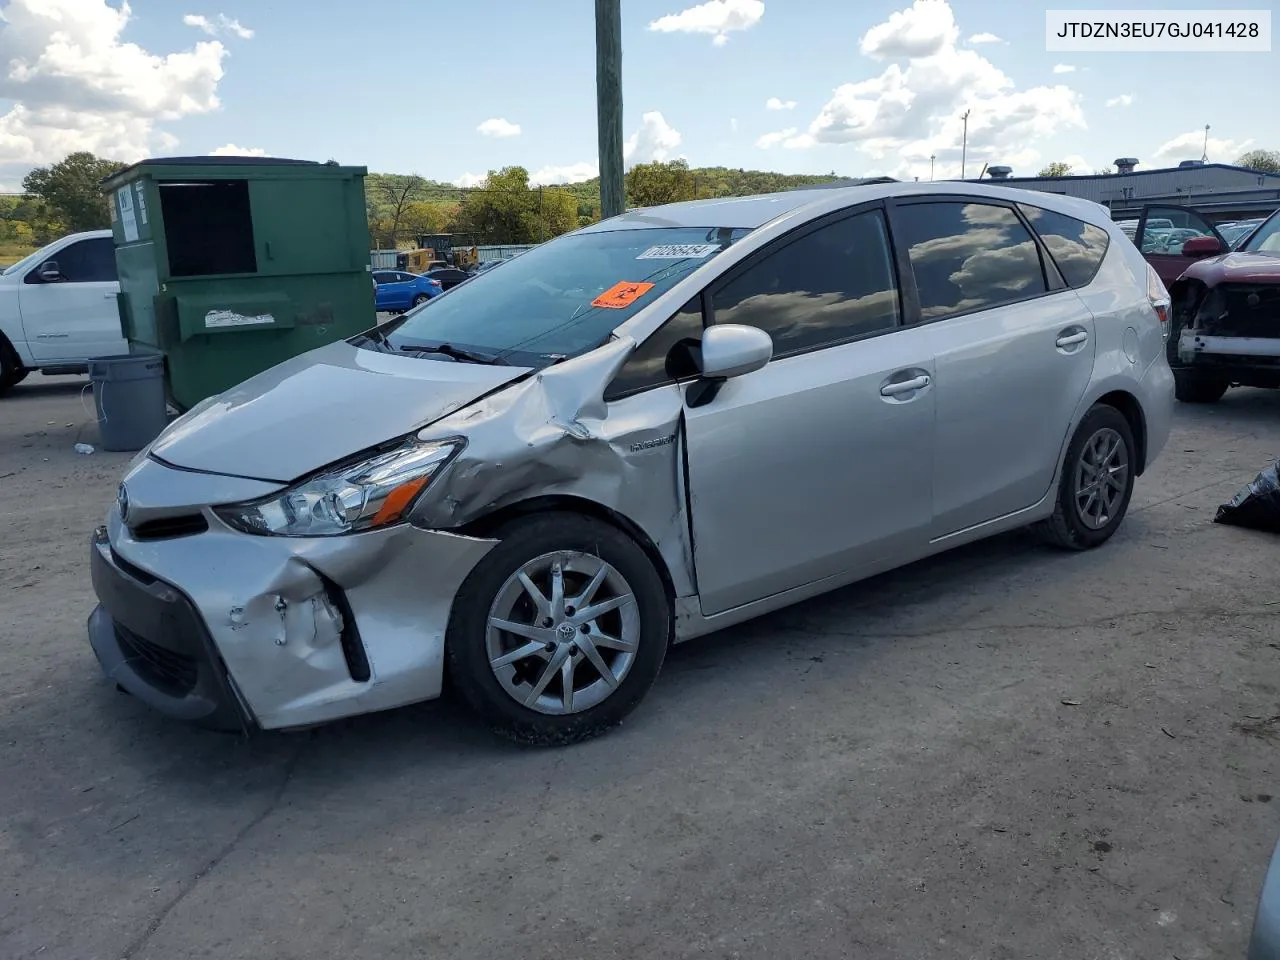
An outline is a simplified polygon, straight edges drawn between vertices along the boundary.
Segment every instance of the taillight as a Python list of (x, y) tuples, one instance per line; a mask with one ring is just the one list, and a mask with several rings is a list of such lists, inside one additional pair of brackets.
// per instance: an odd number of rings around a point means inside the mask
[(1170, 316), (1171, 300), (1162, 280), (1153, 268), (1148, 263), (1147, 267), (1148, 277), (1148, 298), (1159, 320), (1160, 324), (1162, 339), (1167, 341), (1171, 334), (1171, 321)]
[(428, 281), (429, 285), (435, 287), (439, 287), (442, 285), (440, 281), (432, 279)]

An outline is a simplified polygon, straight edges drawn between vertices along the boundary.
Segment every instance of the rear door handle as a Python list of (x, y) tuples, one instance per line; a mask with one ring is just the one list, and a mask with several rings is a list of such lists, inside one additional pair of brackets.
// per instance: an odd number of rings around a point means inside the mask
[(931, 382), (931, 378), (927, 375), (921, 375), (911, 379), (887, 384), (881, 387), (880, 392), (882, 396), (889, 397), (897, 396), (927, 387)]
[(1088, 338), (1088, 333), (1085, 331), (1080, 331), (1075, 333), (1058, 337), (1055, 344), (1060, 348), (1064, 348), (1084, 343)]

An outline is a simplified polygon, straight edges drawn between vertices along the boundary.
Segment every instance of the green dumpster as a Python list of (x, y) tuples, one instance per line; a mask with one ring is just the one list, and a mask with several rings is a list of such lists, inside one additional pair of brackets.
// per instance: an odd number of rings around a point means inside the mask
[(365, 168), (307, 161), (249, 157), (188, 157), (143, 160), (102, 181), (110, 200), (120, 286), (119, 305), (124, 332), (134, 353), (159, 352), (166, 357), (166, 386), (170, 401), (181, 411), (289, 358), (372, 327), (375, 322), (364, 189)]

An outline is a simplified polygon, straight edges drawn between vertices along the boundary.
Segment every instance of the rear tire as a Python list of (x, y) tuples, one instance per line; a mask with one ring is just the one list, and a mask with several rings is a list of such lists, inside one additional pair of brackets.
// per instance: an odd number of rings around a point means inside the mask
[(1085, 416), (1068, 446), (1062, 470), (1054, 513), (1035, 527), (1037, 533), (1048, 543), (1059, 548), (1078, 551), (1097, 547), (1109, 540), (1119, 527), (1127, 511), (1135, 480), (1136, 448), (1129, 422), (1116, 408), (1097, 403)]
[(518, 743), (541, 746), (567, 744), (588, 739), (617, 724), (637, 706), (659, 674), (671, 634), (671, 614), (664, 583), (644, 550), (624, 533), (606, 523), (577, 514), (560, 512), (517, 519), (498, 531), (499, 542), (466, 578), (454, 601), (446, 641), (449, 676), (466, 702), (494, 731)]
[(1219, 401), (1229, 387), (1229, 382), (1225, 377), (1204, 371), (1182, 368), (1174, 368), (1175, 396), (1179, 402), (1199, 404), (1210, 404)]
[(412, 307), (417, 307), (431, 298), (427, 295), (423, 294), (417, 294), (412, 301)]
[(23, 380), (29, 375), (30, 371), (23, 367), (17, 356), (16, 352), (6, 338), (0, 335), (0, 394), (4, 394)]

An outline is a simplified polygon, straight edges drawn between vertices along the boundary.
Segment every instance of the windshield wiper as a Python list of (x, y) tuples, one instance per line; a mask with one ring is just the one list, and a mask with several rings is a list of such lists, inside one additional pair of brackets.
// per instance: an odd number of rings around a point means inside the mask
[(415, 354), (438, 354), (446, 356), (458, 361), (492, 365), (507, 365), (506, 361), (495, 355), (465, 349), (446, 343), (431, 346), (402, 344), (398, 349), (404, 352)]

